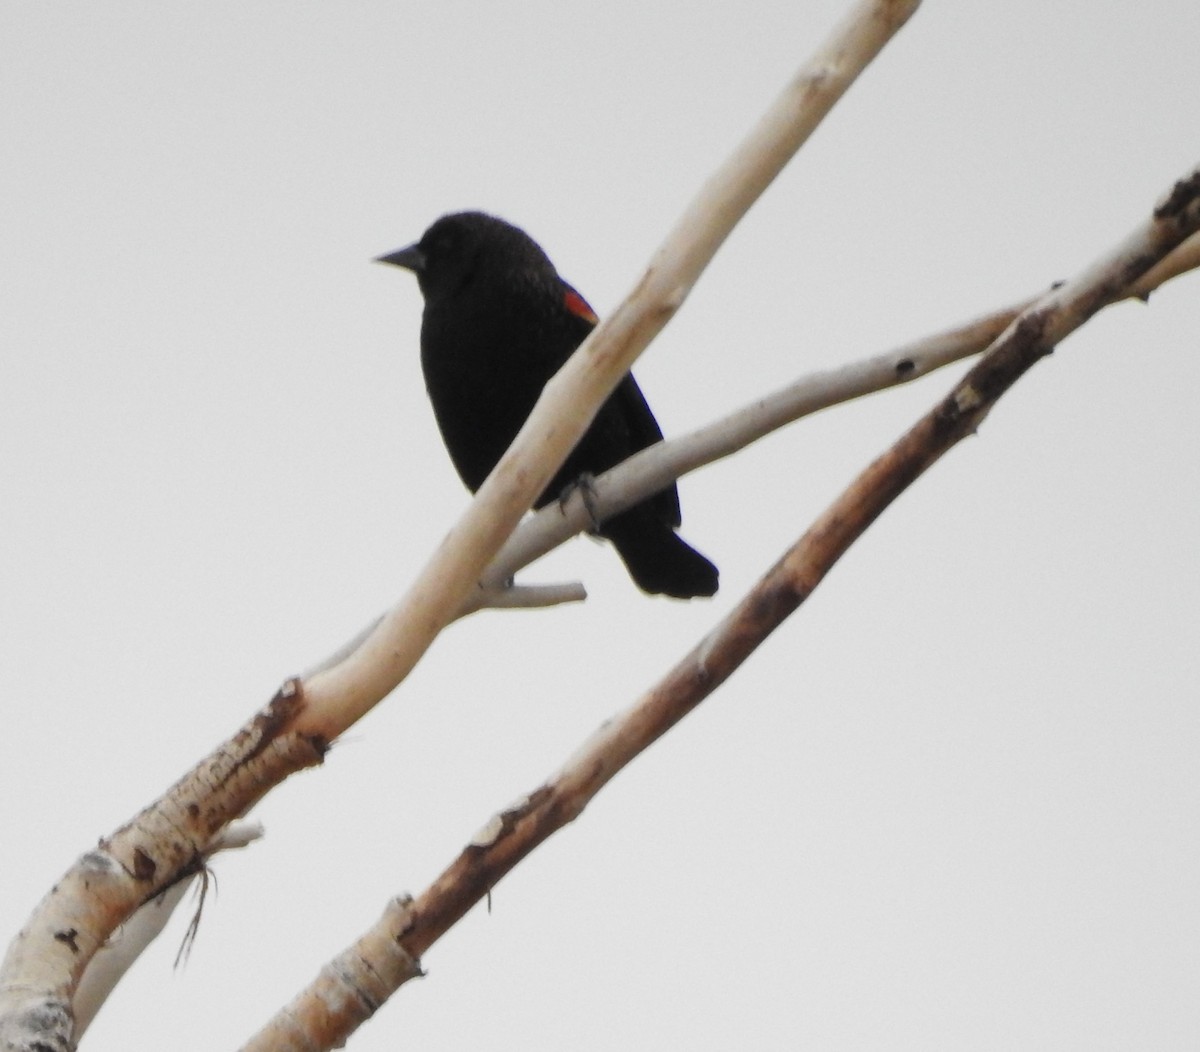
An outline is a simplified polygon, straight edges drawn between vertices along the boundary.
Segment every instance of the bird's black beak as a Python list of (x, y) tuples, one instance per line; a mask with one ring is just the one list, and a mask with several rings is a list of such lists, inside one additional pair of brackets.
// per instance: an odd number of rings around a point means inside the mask
[(387, 254), (377, 257), (374, 261), (388, 264), (408, 269), (418, 274), (424, 270), (426, 263), (426, 257), (416, 243)]

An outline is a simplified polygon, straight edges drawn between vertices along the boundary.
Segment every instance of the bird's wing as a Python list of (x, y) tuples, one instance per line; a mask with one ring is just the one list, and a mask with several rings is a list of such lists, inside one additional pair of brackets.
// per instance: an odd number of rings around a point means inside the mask
[[(607, 448), (624, 450), (624, 457), (661, 441), (663, 436), (650, 408), (632, 374), (626, 374), (617, 386), (598, 416), (595, 427), (600, 429), (593, 440)], [(563, 301), (569, 314), (584, 324), (580, 341), (598, 324), (598, 316), (578, 291), (563, 280)], [(649, 499), (661, 518), (675, 526), (680, 525), (681, 515), (676, 486), (672, 485)]]

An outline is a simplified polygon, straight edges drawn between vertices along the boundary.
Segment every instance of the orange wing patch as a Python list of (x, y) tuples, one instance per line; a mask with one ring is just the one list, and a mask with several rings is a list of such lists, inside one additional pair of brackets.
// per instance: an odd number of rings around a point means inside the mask
[(577, 291), (567, 285), (564, 292), (564, 304), (569, 312), (583, 319), (592, 325), (598, 324), (599, 318), (586, 301)]

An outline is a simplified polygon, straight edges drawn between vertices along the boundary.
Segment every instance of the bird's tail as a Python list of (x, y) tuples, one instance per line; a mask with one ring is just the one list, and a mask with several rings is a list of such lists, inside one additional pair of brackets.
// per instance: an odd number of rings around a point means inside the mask
[(635, 583), (645, 592), (684, 599), (715, 594), (718, 588), (718, 569), (711, 561), (687, 544), (668, 523), (663, 522), (656, 516), (646, 514), (645, 506), (638, 506), (604, 523), (599, 532), (612, 541)]

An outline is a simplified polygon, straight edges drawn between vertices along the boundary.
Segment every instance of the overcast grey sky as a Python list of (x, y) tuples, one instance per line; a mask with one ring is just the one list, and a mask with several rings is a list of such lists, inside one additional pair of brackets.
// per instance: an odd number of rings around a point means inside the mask
[[(419, 376), (416, 282), (369, 259), (414, 239), (441, 212), (483, 207), (525, 227), (602, 314), (618, 302), (699, 185), (846, 9), (841, 2), (319, 4), (29, 4), (0, 5), (0, 356), (0, 700), (7, 718), (0, 776), (0, 934), (7, 941), (65, 866), (239, 726), (284, 678), (322, 658), (400, 594), (467, 500), (439, 441)], [(1196, 1049), (1200, 982), (1198, 434), (1200, 277), (1186, 276), (1143, 305), (1109, 309), (1018, 384), (981, 429), (889, 509), (804, 607), (722, 691), (637, 762), (426, 956), (427, 978), (401, 991), (350, 1049)], [(1067, 278), (1121, 238), (1200, 154), (1200, 8), (1191, 0), (1129, 6), (1023, 1), (926, 5), (735, 232), (678, 317), (635, 370), (666, 434), (679, 434), (802, 374), (886, 350)], [(526, 580), (583, 579), (589, 602), (548, 612), (484, 613), (450, 629), (407, 683), (331, 752), (323, 769), (292, 779), (258, 809), (268, 838), (218, 865), (218, 885), (187, 968), (171, 971), (186, 917), (141, 961), (92, 1029), (86, 1048), (234, 1048), (402, 891), (421, 891), (492, 812), (541, 782), (609, 713), (628, 704), (721, 616), (855, 474), (951, 385), (955, 370), (798, 424), (681, 483), (686, 536), (722, 567), (715, 600), (679, 604), (640, 595), (608, 548), (578, 539), (525, 573)]]

